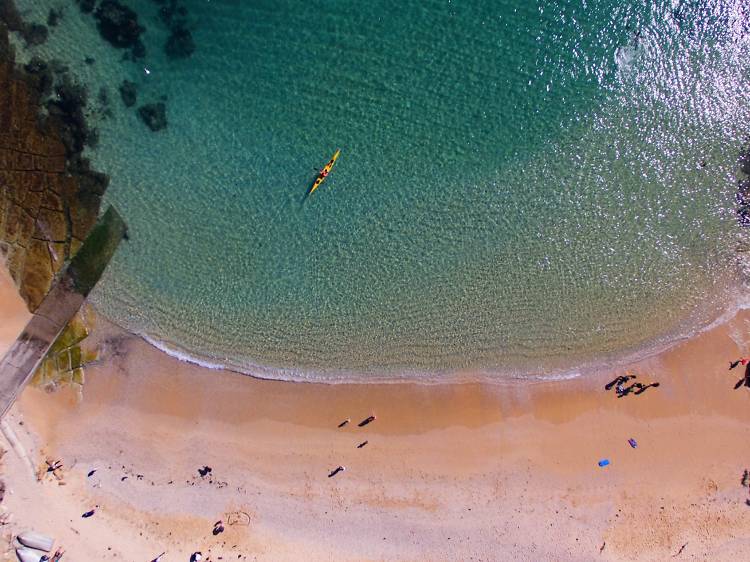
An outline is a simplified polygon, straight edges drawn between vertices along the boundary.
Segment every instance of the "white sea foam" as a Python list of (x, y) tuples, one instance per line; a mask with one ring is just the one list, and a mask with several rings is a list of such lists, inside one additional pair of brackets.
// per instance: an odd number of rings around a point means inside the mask
[[(226, 370), (262, 379), (329, 384), (395, 384), (404, 383), (429, 385), (466, 383), (503, 384), (528, 384), (559, 381), (568, 381), (627, 366), (658, 355), (686, 340), (725, 324), (732, 320), (740, 310), (750, 309), (750, 296), (743, 294), (713, 320), (685, 333), (663, 338), (634, 352), (615, 357), (611, 356), (593, 360), (577, 368), (547, 372), (528, 372), (493, 370), (481, 370), (457, 373), (449, 372), (418, 372), (411, 370), (398, 373), (349, 373), (343, 372), (325, 373), (250, 364), (240, 365), (227, 358), (224, 362), (215, 358), (206, 358), (146, 334), (138, 334), (143, 340), (168, 355), (181, 361), (212, 370)], [(750, 348), (750, 341), (743, 330), (732, 330), (730, 334), (741, 348)]]

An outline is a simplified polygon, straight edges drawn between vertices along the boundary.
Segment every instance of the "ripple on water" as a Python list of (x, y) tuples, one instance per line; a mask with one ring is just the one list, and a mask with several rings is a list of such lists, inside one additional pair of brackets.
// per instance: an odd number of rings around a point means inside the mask
[[(355, 4), (290, 1), (283, 3), (183, 2), (196, 49), (188, 59), (169, 59), (162, 50), (170, 32), (158, 18), (156, 2), (132, 2), (142, 24), (147, 55), (142, 63), (130, 63), (99, 39), (92, 19), (71, 7), (40, 52), (76, 61), (72, 71), (93, 87), (116, 88), (125, 78), (136, 83), (140, 105), (166, 99), (168, 128), (153, 134), (117, 98), (112, 117), (102, 121), (100, 146), (90, 156), (113, 180), (106, 197), (120, 208), (130, 224), (131, 239), (115, 259), (93, 297), (96, 307), (125, 327), (195, 357), (268, 376), (381, 379), (405, 373), (423, 379), (472, 369), (496, 377), (559, 372), (655, 348), (714, 319), (733, 298), (739, 282), (733, 253), (737, 234), (732, 206), (737, 153), (749, 115), (747, 16), (740, 1), (567, 3), (432, 2), (412, 5), (383, 0)], [(343, 153), (327, 183), (302, 205), (300, 200), (315, 173), (338, 147)], [(18, 0), (32, 18), (45, 16), (53, 1)], [(84, 56), (95, 56), (95, 65), (79, 64)]]

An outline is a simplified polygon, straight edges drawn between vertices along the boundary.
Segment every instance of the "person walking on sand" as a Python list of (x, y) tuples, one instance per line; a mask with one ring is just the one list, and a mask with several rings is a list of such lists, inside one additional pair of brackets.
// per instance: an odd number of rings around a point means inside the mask
[(377, 419), (375, 415), (372, 415), (361, 421), (358, 425), (358, 427), (363, 427), (367, 425), (373, 421)]

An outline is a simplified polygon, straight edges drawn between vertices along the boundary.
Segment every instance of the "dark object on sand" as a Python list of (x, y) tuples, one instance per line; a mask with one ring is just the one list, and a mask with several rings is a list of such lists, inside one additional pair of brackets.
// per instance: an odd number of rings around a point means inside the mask
[(651, 384), (645, 384), (637, 382), (623, 389), (619, 384), (616, 390), (617, 390), (618, 399), (626, 396), (632, 392), (635, 396), (643, 393), (649, 388), (653, 387), (655, 388), (660, 386), (660, 382), (649, 383)]
[(341, 428), (347, 425), (351, 420), (350, 418), (347, 418), (341, 422), (338, 426), (338, 428)]
[(338, 467), (329, 473), (328, 477), (330, 478), (336, 475), (340, 472), (344, 471), (347, 469), (343, 466), (338, 466)]
[(372, 415), (362, 421), (358, 424), (358, 427), (362, 427), (367, 425), (376, 419), (376, 416)]
[(743, 475), (741, 481), (741, 485), (744, 487), (748, 487), (748, 486), (750, 482), (750, 473), (748, 470), (744, 470)]
[(162, 557), (166, 554), (166, 550), (165, 552), (163, 552), (153, 559), (152, 558), (151, 562), (160, 562)]
[(88, 518), (94, 515), (95, 511), (95, 509), (90, 510), (82, 514), (82, 518)]
[(746, 366), (744, 376), (735, 384), (734, 388), (735, 390), (739, 388), (744, 385), (745, 386), (750, 387), (750, 362)]
[(605, 386), (605, 390), (609, 391), (614, 387), (622, 384), (626, 382), (631, 379), (636, 378), (636, 375), (628, 375), (622, 376), (622, 375), (617, 377), (606, 385)]
[(673, 557), (679, 556), (683, 551), (687, 545), (688, 544), (687, 542), (683, 544), (676, 554), (673, 555)]
[(362, 448), (368, 444), (368, 442), (367, 440), (357, 445), (358, 450), (360, 448)]
[(98, 469), (93, 469), (88, 472), (87, 477), (92, 477), (97, 470)]
[(225, 530), (223, 523), (221, 520), (220, 520), (215, 523), (212, 533), (215, 536), (221, 533)]
[(750, 359), (742, 357), (741, 358), (732, 362), (730, 362), (729, 370), (731, 370), (735, 368), (740, 365), (746, 366), (749, 362), (750, 364)]
[(201, 562), (202, 560), (202, 552), (198, 551), (192, 554), (189, 560), (189, 562)]
[(154, 132), (159, 131), (167, 127), (166, 111), (166, 107), (163, 101), (142, 106), (138, 110), (138, 114), (141, 120)]
[(637, 448), (638, 445), (637, 444), (636, 440), (632, 438), (630, 438), (629, 437), (628, 442), (632, 448)]
[(137, 98), (137, 88), (135, 83), (127, 80), (124, 80), (119, 88), (119, 92), (123, 102), (126, 107), (131, 107), (136, 104)]
[(641, 383), (636, 383), (632, 386), (636, 387), (636, 389), (634, 392), (635, 395), (638, 395), (642, 393), (646, 390), (651, 387), (656, 388), (660, 386), (660, 382), (656, 382), (645, 385)]
[(116, 0), (103, 0), (94, 13), (94, 17), (97, 21), (97, 28), (102, 38), (117, 48), (132, 48), (136, 50), (143, 50), (143, 45), (140, 40), (140, 35), (146, 30), (139, 24), (137, 14), (131, 9)]
[(188, 58), (192, 55), (196, 47), (191, 34), (189, 30), (183, 27), (174, 28), (165, 45), (165, 52), (170, 59)]
[(121, 479), (121, 481), (123, 481), (127, 479), (129, 477), (127, 476), (122, 476)]
[(207, 475), (212, 472), (212, 468), (208, 466), (204, 466), (204, 467), (198, 469), (198, 471), (201, 477), (205, 477)]
[(48, 461), (46, 461), (47, 467), (47, 472), (54, 472), (59, 469), (62, 468), (63, 464), (61, 460), (57, 460), (57, 461), (52, 462)]
[(603, 459), (599, 461), (598, 462), (598, 466), (601, 467), (605, 467), (609, 465), (610, 464), (610, 460), (608, 459)]

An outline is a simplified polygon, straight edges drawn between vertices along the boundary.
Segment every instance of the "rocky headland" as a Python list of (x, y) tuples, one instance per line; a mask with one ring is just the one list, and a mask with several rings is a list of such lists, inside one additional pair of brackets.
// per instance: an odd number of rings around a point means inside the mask
[(24, 66), (17, 64), (14, 51), (9, 41), (9, 31), (22, 32), (29, 27), (21, 20), (11, 1), (0, 0), (0, 253), (29, 309), (35, 310), (50, 287), (54, 277), (66, 261), (75, 254), (98, 217), (101, 200), (108, 183), (107, 177), (91, 169), (89, 161), (81, 155), (84, 147), (96, 144), (96, 131), (86, 124), (84, 109), (88, 102), (87, 90), (70, 79), (58, 64), (37, 59)]

